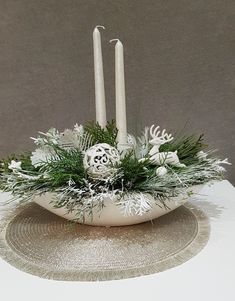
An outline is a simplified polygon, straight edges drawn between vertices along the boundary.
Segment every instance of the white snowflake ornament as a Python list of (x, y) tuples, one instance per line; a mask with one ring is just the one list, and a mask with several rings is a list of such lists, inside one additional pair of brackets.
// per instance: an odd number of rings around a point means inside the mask
[(83, 163), (86, 170), (89, 176), (95, 179), (107, 179), (108, 177), (112, 177), (116, 172), (117, 171), (115, 167), (112, 167), (116, 164), (120, 162), (120, 155), (117, 149), (105, 143), (102, 143), (91, 146), (85, 153)]

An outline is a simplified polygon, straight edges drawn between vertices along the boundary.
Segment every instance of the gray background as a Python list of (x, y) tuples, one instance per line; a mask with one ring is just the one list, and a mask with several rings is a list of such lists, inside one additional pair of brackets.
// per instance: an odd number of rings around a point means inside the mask
[[(234, 126), (235, 112), (234, 92), (235, 82), (235, 62), (234, 58), (235, 44), (235, 1), (231, 0), (191, 0), (187, 1), (179, 0), (128, 1), (88, 0), (84, 1), (76, 0), (39, 1), (35, 0), (0, 0), (0, 156), (34, 147), (29, 137), (35, 136), (38, 130), (44, 131), (53, 126), (61, 130), (73, 126), (76, 122), (81, 123), (94, 119), (94, 94), (92, 36), (93, 27), (97, 24), (106, 25), (106, 31), (102, 33), (108, 116), (110, 120), (115, 117), (114, 104), (114, 46), (108, 43), (109, 39), (118, 37), (122, 40), (125, 48), (126, 85), (127, 99), (128, 127), (130, 132), (139, 133), (144, 125), (156, 123), (173, 130), (185, 128), (189, 132), (204, 132), (211, 147), (218, 148), (223, 156), (229, 157), (232, 163), (235, 158), (235, 130)], [(235, 182), (235, 167), (230, 167), (228, 173), (229, 179)]]

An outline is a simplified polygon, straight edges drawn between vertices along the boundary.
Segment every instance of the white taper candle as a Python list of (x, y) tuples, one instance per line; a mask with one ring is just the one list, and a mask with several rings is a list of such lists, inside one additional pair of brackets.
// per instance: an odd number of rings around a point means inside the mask
[(95, 89), (95, 93), (96, 115), (96, 120), (103, 129), (105, 127), (107, 123), (106, 114), (105, 91), (104, 84), (103, 63), (102, 54), (101, 37), (100, 33), (98, 29), (99, 27), (104, 29), (104, 26), (97, 25), (94, 30), (93, 33), (93, 39), (94, 61), (94, 67)]
[(126, 109), (125, 88), (124, 63), (124, 54), (123, 45), (119, 39), (114, 39), (109, 42), (116, 41), (115, 50), (115, 80), (116, 102), (116, 124), (118, 131), (117, 142), (120, 144), (127, 144), (127, 132), (126, 113)]

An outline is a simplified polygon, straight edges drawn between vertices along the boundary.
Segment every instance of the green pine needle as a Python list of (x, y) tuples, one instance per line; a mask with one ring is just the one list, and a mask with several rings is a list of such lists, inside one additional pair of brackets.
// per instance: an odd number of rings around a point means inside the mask
[(48, 174), (48, 178), (50, 179), (50, 185), (53, 187), (59, 187), (66, 184), (71, 180), (77, 185), (81, 186), (86, 175), (83, 165), (83, 156), (80, 150), (76, 149), (57, 149), (57, 152), (55, 156), (49, 159), (40, 166), (40, 171)]
[(112, 122), (108, 122), (106, 128), (101, 128), (101, 126), (97, 123), (92, 122), (88, 124), (84, 127), (85, 131), (91, 136), (94, 144), (101, 143), (105, 143), (110, 144), (110, 145), (115, 147), (117, 144), (116, 140), (118, 131), (114, 120), (110, 121)]
[(181, 163), (188, 165), (193, 164), (198, 161), (196, 154), (200, 151), (204, 150), (208, 147), (207, 146), (204, 142), (204, 135), (202, 134), (198, 136), (194, 135), (188, 136), (177, 136), (170, 142), (160, 146), (160, 152), (169, 152), (169, 151), (173, 152), (177, 150), (177, 154), (179, 158)]
[(149, 175), (151, 173), (151, 169), (149, 169), (150, 164), (148, 160), (141, 162), (136, 158), (133, 152), (128, 152), (121, 161), (120, 165), (118, 167), (121, 173), (123, 174), (122, 181), (123, 184), (126, 189), (133, 189), (137, 183), (138, 183), (145, 180)]

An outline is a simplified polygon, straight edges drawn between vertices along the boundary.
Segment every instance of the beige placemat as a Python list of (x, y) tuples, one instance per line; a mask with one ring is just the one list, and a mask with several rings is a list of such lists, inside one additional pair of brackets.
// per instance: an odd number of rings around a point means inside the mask
[(35, 204), (31, 203), (23, 207), (13, 210), (1, 225), (0, 232), (0, 256), (12, 265), (21, 270), (44, 278), (73, 281), (94, 281), (120, 279), (150, 274), (166, 270), (181, 264), (185, 262), (197, 254), (207, 243), (210, 231), (208, 219), (202, 211), (190, 203), (175, 210), (153, 221), (137, 225), (121, 227), (93, 227), (69, 222), (55, 215)]

